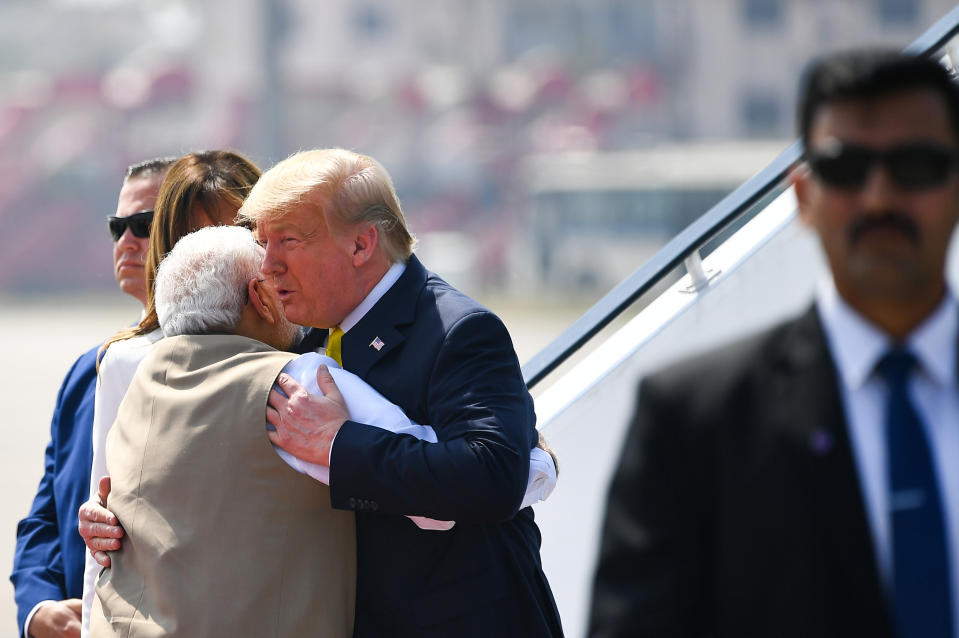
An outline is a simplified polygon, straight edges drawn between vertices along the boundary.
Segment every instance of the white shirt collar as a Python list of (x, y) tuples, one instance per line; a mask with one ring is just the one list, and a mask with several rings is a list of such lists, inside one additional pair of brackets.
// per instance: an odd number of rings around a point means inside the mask
[[(836, 362), (841, 382), (850, 392), (859, 389), (867, 382), (877, 363), (893, 343), (884, 332), (861, 315), (840, 297), (831, 276), (823, 276), (817, 288), (817, 309)], [(959, 325), (959, 307), (952, 292), (948, 290), (943, 300), (933, 313), (922, 322), (906, 339), (909, 350), (917, 357), (925, 374), (939, 386), (948, 387), (957, 383), (956, 354)]]
[(385, 294), (396, 282), (406, 269), (407, 264), (404, 262), (397, 262), (392, 264), (390, 268), (376, 285), (358, 306), (346, 316), (346, 318), (338, 325), (344, 333), (347, 332), (361, 320), (365, 315)]
[(959, 333), (959, 308), (955, 297), (948, 290), (946, 295), (934, 313), (927, 318), (908, 339), (910, 348), (922, 363), (922, 367), (937, 385), (948, 388), (957, 385), (957, 333)]

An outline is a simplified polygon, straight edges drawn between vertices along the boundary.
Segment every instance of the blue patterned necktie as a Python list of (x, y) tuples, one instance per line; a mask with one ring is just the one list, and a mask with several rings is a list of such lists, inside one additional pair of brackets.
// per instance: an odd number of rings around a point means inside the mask
[(889, 392), (887, 403), (885, 435), (888, 462), (889, 510), (892, 544), (892, 600), (899, 638), (953, 638), (950, 584), (943, 509), (930, 446), (920, 418), (908, 394), (907, 385), (911, 371), (916, 365), (915, 357), (906, 350), (896, 348), (889, 351), (878, 364), (877, 370), (887, 383)]

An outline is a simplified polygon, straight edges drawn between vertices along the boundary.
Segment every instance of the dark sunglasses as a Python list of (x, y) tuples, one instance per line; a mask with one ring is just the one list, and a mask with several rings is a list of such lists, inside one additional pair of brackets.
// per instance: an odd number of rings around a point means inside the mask
[(806, 152), (806, 159), (812, 171), (823, 183), (834, 188), (851, 189), (862, 187), (876, 163), (882, 164), (895, 184), (903, 190), (919, 190), (943, 185), (959, 159), (959, 151), (951, 147), (927, 142), (906, 143), (882, 150), (846, 143), (837, 142), (824, 149)]
[(140, 238), (148, 238), (150, 233), (150, 228), (154, 214), (154, 210), (144, 210), (125, 217), (109, 216), (107, 218), (110, 234), (114, 242), (119, 241), (127, 228), (129, 228), (135, 237)]

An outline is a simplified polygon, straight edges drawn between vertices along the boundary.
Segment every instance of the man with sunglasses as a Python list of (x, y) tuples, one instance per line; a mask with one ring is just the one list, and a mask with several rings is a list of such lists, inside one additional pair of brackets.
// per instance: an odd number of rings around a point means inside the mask
[(959, 638), (959, 382), (957, 378), (959, 307), (945, 277), (947, 249), (959, 216), (959, 90), (943, 67), (931, 60), (887, 51), (854, 51), (828, 57), (811, 66), (802, 86), (799, 119), (806, 160), (792, 175), (801, 218), (820, 238), (831, 276), (823, 278), (814, 305), (805, 314), (761, 334), (652, 376), (642, 382), (636, 411), (611, 488), (593, 595), (590, 636), (886, 636)]
[[(141, 304), (146, 305), (145, 261), (149, 245), (149, 234), (154, 212), (151, 208), (139, 210), (131, 214), (108, 216), (108, 228), (114, 243), (114, 263), (115, 275), (121, 290), (139, 300)], [(120, 206), (126, 209), (137, 209), (148, 201), (155, 201), (162, 175), (154, 179), (134, 179), (128, 192), (121, 191)]]
[[(93, 415), (98, 345), (78, 358), (69, 371), (59, 391), (51, 425), (51, 440), (45, 452), (45, 470), (29, 514), (18, 525), (13, 571), (11, 575), (18, 611), (18, 634), (35, 638), (80, 636), (80, 600), (86, 548), (77, 530), (79, 506), (89, 498), (89, 477), (92, 460), (91, 434)], [(108, 228), (113, 241), (114, 272), (120, 290), (146, 304), (145, 264), (153, 206), (166, 171), (176, 158), (160, 158), (129, 166), (120, 192), (115, 216), (108, 217)]]

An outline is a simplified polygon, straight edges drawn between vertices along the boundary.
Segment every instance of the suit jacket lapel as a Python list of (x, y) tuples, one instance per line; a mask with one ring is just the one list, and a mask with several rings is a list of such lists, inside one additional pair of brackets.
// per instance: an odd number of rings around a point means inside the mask
[(825, 545), (834, 551), (833, 559), (846, 578), (847, 588), (856, 607), (849, 610), (850, 615), (876, 620), (874, 635), (888, 635), (891, 624), (888, 607), (881, 583), (856, 465), (842, 407), (836, 369), (814, 306), (793, 324), (793, 330), (785, 335), (782, 346), (784, 376), (775, 393), (781, 411), (778, 420), (789, 428), (798, 439), (799, 453), (807, 458), (808, 476), (802, 478), (810, 485), (813, 507), (821, 517), (818, 527), (824, 531)]
[(369, 370), (380, 360), (405, 340), (405, 333), (398, 328), (412, 323), (415, 319), (416, 303), (427, 278), (427, 272), (421, 263), (415, 256), (411, 256), (404, 272), (396, 282), (359, 322), (344, 335), (342, 343), (343, 360), (345, 368), (362, 378), (366, 376)]

